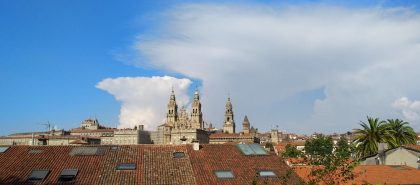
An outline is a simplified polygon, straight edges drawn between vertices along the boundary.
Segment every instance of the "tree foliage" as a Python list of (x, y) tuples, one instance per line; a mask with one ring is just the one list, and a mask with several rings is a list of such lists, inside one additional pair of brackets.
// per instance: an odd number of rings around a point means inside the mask
[(300, 156), (302, 152), (295, 147), (297, 146), (293, 146), (289, 144), (288, 143), (285, 147), (285, 149), (283, 153), (282, 154), (283, 157), (290, 158), (295, 158)]

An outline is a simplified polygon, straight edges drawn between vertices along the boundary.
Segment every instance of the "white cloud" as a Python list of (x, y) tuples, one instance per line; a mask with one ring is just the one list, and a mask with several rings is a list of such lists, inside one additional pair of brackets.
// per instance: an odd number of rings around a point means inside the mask
[(104, 90), (113, 95), (116, 99), (122, 103), (119, 118), (119, 128), (132, 128), (136, 125), (141, 124), (145, 125), (145, 128), (149, 130), (155, 130), (159, 123), (160, 125), (165, 118), (166, 104), (167, 106), (172, 86), (176, 94), (177, 101), (182, 105), (182, 104), (186, 105), (189, 101), (187, 93), (189, 87), (192, 82), (188, 79), (179, 79), (168, 76), (158, 77), (157, 75), (152, 77), (123, 77), (112, 79), (111, 78), (105, 79), (97, 84), (97, 88)]
[[(138, 66), (151, 65), (159, 69), (197, 79), (202, 80), (203, 108), (205, 119), (219, 127), (222, 125), (224, 106), (227, 94), (231, 93), (237, 124), (241, 123), (244, 114), (248, 115), (252, 124), (264, 131), (274, 125), (279, 124), (281, 129), (302, 133), (306, 132), (321, 131), (325, 132), (344, 131), (357, 127), (357, 123), (367, 115), (380, 117), (384, 119), (396, 117), (400, 115), (389, 103), (406, 94), (411, 95), (419, 94), (420, 64), (420, 17), (418, 13), (406, 8), (368, 8), (362, 9), (325, 6), (302, 6), (284, 7), (202, 4), (189, 4), (176, 7), (165, 13), (161, 21), (162, 27), (153, 34), (138, 36), (134, 46), (146, 61), (133, 63)], [(284, 119), (281, 110), (287, 110), (290, 105), (281, 103), (300, 93), (324, 88), (325, 98), (308, 100), (313, 103), (313, 112), (294, 112), (295, 118)]]
[(405, 120), (415, 125), (419, 125), (420, 119), (420, 101), (414, 100), (413, 101), (408, 99), (407, 97), (401, 97), (393, 102), (392, 106), (396, 109), (400, 111), (403, 115)]

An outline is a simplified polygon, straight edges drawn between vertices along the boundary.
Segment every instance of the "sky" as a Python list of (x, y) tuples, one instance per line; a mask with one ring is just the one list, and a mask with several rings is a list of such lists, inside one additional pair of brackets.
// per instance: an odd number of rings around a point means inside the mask
[(189, 107), (195, 87), (200, 91), (204, 120), (222, 129), (225, 102), (230, 95), (238, 131), (245, 115), (249, 118), (251, 125), (265, 131), (277, 127), (284, 132), (305, 133), (321, 132), (326, 133), (351, 131), (369, 116), (385, 119), (399, 118), (409, 122), (416, 131), (420, 131), (420, 16), (420, 2), (415, 1), (202, 1), (163, 0), (159, 1), (101, 1), (97, 0), (55, 1), (0, 1), (0, 135), (22, 132), (43, 131), (47, 122), (59, 129), (76, 128), (85, 118), (96, 117), (104, 126), (124, 128), (142, 124), (149, 130), (155, 130), (156, 126), (164, 122), (167, 101), (173, 87), (179, 106)]

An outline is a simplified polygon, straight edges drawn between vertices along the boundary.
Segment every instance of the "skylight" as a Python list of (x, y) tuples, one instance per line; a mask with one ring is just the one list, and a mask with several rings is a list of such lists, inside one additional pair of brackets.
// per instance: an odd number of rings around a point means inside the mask
[(32, 154), (36, 154), (41, 153), (45, 150), (34, 149), (31, 149), (31, 151), (30, 149), (28, 153)]
[(237, 144), (238, 149), (245, 155), (267, 155), (267, 152), (258, 144)]
[(234, 178), (234, 176), (232, 172), (232, 171), (225, 170), (221, 170), (219, 171), (215, 171), (214, 173), (218, 179), (227, 179)]
[(183, 152), (174, 152), (173, 155), (174, 158), (181, 158), (185, 157), (185, 153)]
[(0, 147), (0, 153), (4, 153), (5, 151), (9, 149), (9, 147)]
[(76, 156), (93, 155), (104, 155), (105, 151), (105, 148), (103, 147), (74, 147), (69, 154), (72, 156)]
[(27, 180), (30, 181), (43, 181), (49, 173), (49, 170), (33, 170), (31, 174), (28, 178)]
[(112, 147), (111, 145), (111, 150), (114, 151), (116, 151), (118, 148), (118, 146), (114, 145)]
[(75, 178), (78, 172), (78, 169), (63, 169), (59, 177), (58, 181), (65, 182), (73, 181)]
[(259, 176), (262, 177), (277, 177), (277, 176), (274, 171), (270, 170), (262, 170), (258, 172)]
[(136, 168), (136, 164), (134, 163), (120, 163), (122, 164), (118, 164), (116, 169), (119, 170), (135, 170)]

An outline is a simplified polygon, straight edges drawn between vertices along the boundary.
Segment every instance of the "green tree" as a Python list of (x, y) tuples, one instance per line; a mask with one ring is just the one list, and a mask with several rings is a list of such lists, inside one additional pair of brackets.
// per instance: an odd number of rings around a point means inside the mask
[(367, 117), (368, 123), (362, 122), (360, 124), (363, 129), (355, 129), (355, 133), (356, 137), (354, 141), (356, 144), (357, 157), (363, 157), (375, 154), (378, 152), (378, 143), (382, 142), (387, 143), (391, 146), (395, 145), (395, 140), (392, 133), (388, 128), (385, 121), (381, 121), (377, 118)]
[(388, 119), (386, 124), (387, 128), (387, 129), (391, 130), (389, 132), (393, 135), (394, 143), (393, 141), (391, 147), (393, 148), (398, 147), (402, 145), (411, 144), (415, 144), (416, 142), (416, 138), (417, 136), (413, 129), (409, 126), (409, 123), (399, 119)]
[(344, 183), (354, 178), (353, 168), (358, 164), (352, 160), (351, 161), (351, 156), (353, 149), (344, 138), (340, 139), (334, 152), (334, 147), (333, 142), (331, 137), (319, 136), (320, 137), (309, 140), (305, 142), (305, 153), (303, 156), (307, 165), (311, 166), (310, 174), (308, 184), (317, 184), (321, 183), (330, 185), (331, 184), (339, 184)]
[(296, 146), (293, 146), (289, 144), (288, 143), (285, 147), (285, 149), (283, 153), (282, 154), (283, 157), (291, 158), (295, 158), (300, 156), (301, 155), (301, 151), (296, 148)]

